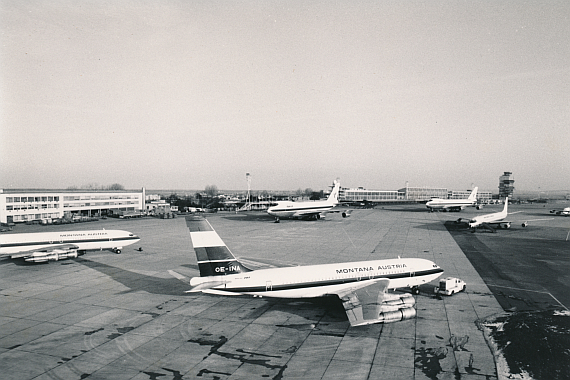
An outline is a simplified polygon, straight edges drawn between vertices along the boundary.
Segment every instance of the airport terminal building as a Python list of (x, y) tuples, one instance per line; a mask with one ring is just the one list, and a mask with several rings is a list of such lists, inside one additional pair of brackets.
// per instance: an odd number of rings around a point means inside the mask
[[(402, 203), (411, 202), (409, 203), (421, 202), (425, 202), (435, 198), (446, 199), (462, 199), (467, 198), (470, 194), (472, 190), (449, 190), (445, 188), (419, 187), (407, 187), (397, 190), (368, 190), (362, 187), (356, 188), (341, 188), (339, 192), (339, 200), (345, 202), (359, 202), (366, 201), (370, 202), (387, 203), (393, 202)], [(478, 191), (477, 198), (479, 203), (486, 203), (494, 197), (490, 191)]]
[(121, 211), (140, 211), (145, 209), (145, 189), (137, 190), (62, 190), (28, 189), (0, 189), (0, 223), (4, 224), (17, 223), (48, 223), (55, 219), (79, 217), (84, 216), (89, 217), (109, 215)]

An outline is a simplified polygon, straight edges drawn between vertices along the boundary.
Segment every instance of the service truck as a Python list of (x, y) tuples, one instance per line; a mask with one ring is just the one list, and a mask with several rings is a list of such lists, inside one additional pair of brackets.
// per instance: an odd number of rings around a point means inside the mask
[(458, 278), (452, 277), (448, 277), (439, 280), (439, 286), (435, 287), (434, 292), (438, 294), (451, 295), (460, 291), (464, 291), (466, 287), (466, 283), (462, 280)]

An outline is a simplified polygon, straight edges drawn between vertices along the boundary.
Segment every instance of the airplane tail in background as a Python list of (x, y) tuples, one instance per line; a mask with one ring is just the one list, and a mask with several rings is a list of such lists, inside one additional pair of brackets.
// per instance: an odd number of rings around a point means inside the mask
[(334, 186), (328, 198), (327, 197), (327, 201), (331, 201), (335, 204), (339, 203), (338, 202), (338, 198), (340, 187), (340, 183), (338, 180), (334, 180)]
[(508, 197), (506, 197), (505, 200), (505, 202), (503, 210), (504, 213), (508, 213)]
[(477, 195), (478, 187), (475, 187), (468, 198), (468, 200), (473, 201), (475, 201), (477, 197)]
[(201, 216), (186, 216), (186, 223), (189, 229), (193, 246), (196, 253), (201, 278), (202, 277), (226, 275), (252, 271), (252, 270), (242, 265), (234, 256), (207, 220)]

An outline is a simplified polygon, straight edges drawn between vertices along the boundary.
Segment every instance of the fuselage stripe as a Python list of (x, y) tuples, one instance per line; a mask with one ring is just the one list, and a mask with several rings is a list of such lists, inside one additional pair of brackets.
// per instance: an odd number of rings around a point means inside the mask
[(19, 242), (0, 244), (1, 248), (13, 247), (43, 245), (48, 245), (73, 244), (82, 243), (105, 242), (111, 241), (115, 242), (119, 242), (133, 240), (140, 240), (140, 237), (136, 236), (130, 237), (120, 237), (116, 238), (112, 237), (92, 239), (64, 239), (60, 241), (56, 240), (50, 241), (21, 242)]
[(281, 212), (300, 211), (300, 210), (309, 211), (316, 210), (329, 209), (333, 207), (333, 205), (329, 205), (325, 206), (320, 206), (304, 208), (292, 208), (278, 209), (274, 209), (274, 208), (267, 211), (276, 212)]
[[(351, 277), (338, 278), (333, 280), (313, 281), (309, 281), (302, 283), (280, 284), (271, 284), (271, 290), (274, 291), (289, 290), (296, 289), (320, 287), (337, 285), (373, 279), (387, 279), (392, 280), (410, 277), (419, 277), (431, 275), (444, 272), (442, 268), (438, 268), (415, 272), (407, 272), (392, 274), (381, 274), (373, 276)], [(266, 286), (238, 287), (231, 287), (230, 283), (225, 287), (216, 287), (216, 289), (237, 293), (264, 292), (267, 290)]]

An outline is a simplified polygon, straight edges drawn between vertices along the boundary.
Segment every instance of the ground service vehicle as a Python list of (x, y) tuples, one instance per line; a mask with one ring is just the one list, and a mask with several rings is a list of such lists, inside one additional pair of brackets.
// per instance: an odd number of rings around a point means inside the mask
[(446, 278), (440, 279), (439, 286), (434, 288), (434, 292), (438, 294), (451, 295), (460, 291), (464, 291), (466, 287), (466, 283), (462, 280), (458, 278), (452, 277), (448, 277)]

